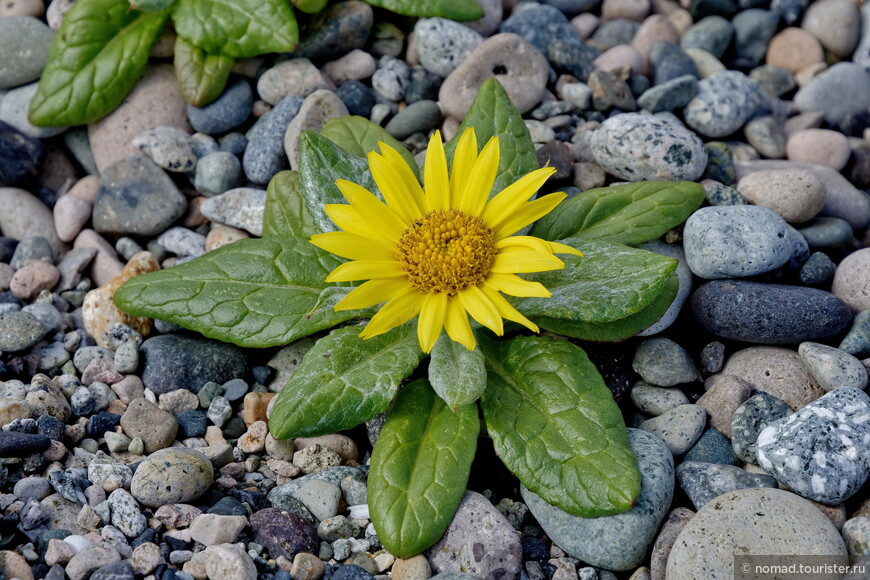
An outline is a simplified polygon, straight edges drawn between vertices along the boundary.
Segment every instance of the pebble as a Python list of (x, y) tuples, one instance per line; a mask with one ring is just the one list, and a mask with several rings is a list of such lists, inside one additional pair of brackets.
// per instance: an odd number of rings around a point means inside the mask
[(769, 158), (781, 158), (785, 156), (786, 152), (786, 137), (779, 120), (772, 116), (763, 116), (750, 120), (744, 127), (744, 133), (748, 143), (756, 149), (761, 156)]
[(169, 446), (174, 440), (177, 433), (177, 422), (173, 416), (160, 409), (154, 404), (143, 398), (132, 400), (121, 418), (120, 424), (126, 435), (132, 438), (137, 437), (141, 439), (145, 446), (146, 453), (151, 453)]
[(822, 396), (824, 392), (795, 351), (779, 347), (757, 346), (744, 349), (732, 354), (722, 371), (723, 374), (733, 374), (743, 379), (752, 385), (756, 391), (763, 391), (780, 399), (792, 409), (798, 409)]
[(22, 189), (7, 187), (0, 187), (0, 204), (5, 209), (0, 214), (0, 228), (6, 237), (22, 240), (35, 236), (42, 236), (47, 240), (54, 252), (59, 256), (62, 252), (63, 245), (55, 233), (52, 211), (41, 202), (39, 198)]
[(194, 186), (199, 193), (208, 196), (218, 195), (230, 189), (241, 186), (243, 182), (243, 171), (241, 162), (235, 155), (222, 151), (217, 151), (201, 157), (196, 166), (194, 182)]
[(243, 157), (243, 167), (246, 177), (251, 181), (258, 184), (266, 184), (279, 171), (287, 167), (288, 161), (284, 149), (284, 135), (290, 122), (298, 113), (304, 100), (297, 97), (288, 97), (283, 99), (265, 115), (261, 118), (248, 134), (249, 142)]
[[(849, 306), (855, 312), (870, 310), (870, 294), (867, 290), (867, 281), (870, 274), (870, 249), (865, 248), (850, 254), (841, 261), (836, 270), (832, 286), (832, 292)], [(1, 320), (6, 315), (0, 315)]]
[(256, 511), (249, 519), (254, 541), (263, 546), (272, 558), (282, 557), (292, 560), (300, 553), (318, 553), (318, 537), (315, 527), (299, 515), (276, 507), (271, 507)]
[(295, 52), (296, 55), (314, 60), (327, 60), (339, 57), (354, 49), (363, 47), (369, 37), (373, 22), (373, 11), (369, 5), (359, 1), (354, 0), (329, 6), (320, 12), (308, 23), (307, 32), (303, 37), (300, 45)]
[(19, 352), (29, 349), (41, 340), (49, 330), (46, 326), (35, 317), (27, 312), (0, 312), (0, 350), (7, 352)]
[(147, 130), (133, 137), (131, 144), (145, 154), (160, 167), (169, 171), (183, 173), (194, 169), (197, 159), (191, 138), (188, 132), (177, 127), (157, 127)]
[(19, 86), (38, 80), (48, 58), (49, 49), (54, 35), (47, 25), (34, 15), (11, 15), (0, 18), (0, 68), (0, 90)]
[(189, 132), (190, 128), (187, 120), (186, 103), (181, 95), (172, 65), (168, 64), (160, 64), (147, 67), (143, 75), (118, 108), (101, 120), (88, 126), (88, 136), (96, 167), (101, 174), (114, 162), (141, 153), (130, 141), (137, 135), (153, 127), (172, 126)]
[(200, 497), (212, 484), (214, 471), (212, 465), (203, 454), (191, 449), (177, 448), (166, 448), (151, 454), (142, 461), (134, 474), (129, 490), (138, 502), (150, 507), (158, 507), (170, 504), (190, 502)]
[[(628, 429), (629, 443), (637, 459), (641, 477), (641, 492), (632, 509), (620, 514), (595, 518), (584, 518), (568, 514), (557, 508), (548, 504), (535, 494), (524, 487), (520, 489), (523, 498), (540, 525), (555, 544), (570, 555), (596, 567), (619, 571), (630, 570), (640, 565), (653, 542), (672, 500), (674, 481), (673, 471), (674, 467), (673, 458), (661, 440), (655, 436), (637, 429)], [(433, 565), (435, 572), (441, 570)]]
[(870, 555), (870, 518), (863, 516), (858, 516), (849, 518), (843, 525), (841, 532), (850, 556), (858, 556), (858, 557)]
[(112, 514), (111, 518), (112, 524), (116, 527), (128, 537), (135, 538), (145, 531), (147, 527), (147, 520), (144, 514), (141, 513), (139, 506), (136, 500), (129, 492), (123, 489), (116, 489), (109, 495), (108, 500)]
[(689, 404), (689, 400), (683, 392), (678, 389), (666, 388), (651, 386), (639, 381), (631, 390), (631, 399), (633, 404), (641, 411), (652, 416), (658, 416), (678, 406), (682, 405)]
[(677, 455), (682, 455), (691, 448), (702, 434), (706, 420), (706, 413), (703, 408), (692, 404), (675, 407), (656, 417), (647, 420), (640, 424), (639, 428), (660, 437), (672, 454)]
[(801, 358), (818, 382), (822, 389), (829, 392), (838, 388), (852, 388), (863, 390), (868, 382), (867, 370), (857, 358), (839, 349), (825, 345), (812, 342), (804, 342), (799, 346), (798, 351)]
[(293, 458), (293, 464), (300, 468), (304, 473), (309, 474), (321, 471), (341, 464), (341, 458), (339, 454), (327, 447), (315, 444), (294, 453)]
[(803, 69), (813, 64), (823, 62), (824, 58), (824, 51), (818, 40), (811, 34), (800, 28), (790, 27), (782, 30), (771, 39), (766, 53), (766, 64), (781, 67), (796, 74)]
[(699, 72), (692, 58), (678, 45), (664, 41), (658, 41), (651, 47), (649, 55), (651, 78), (654, 85), (659, 85), (686, 75), (699, 77)]
[(246, 359), (239, 349), (229, 344), (178, 335), (159, 335), (147, 339), (142, 345), (140, 351), (144, 358), (144, 368), (142, 374), (142, 380), (145, 386), (158, 395), (181, 388), (189, 390), (195, 393), (206, 383), (211, 381), (221, 384), (231, 379), (244, 377), (247, 370)]
[(847, 0), (821, 0), (810, 5), (807, 10), (800, 26), (815, 37), (825, 49), (843, 60), (851, 57), (859, 41), (861, 20), (858, 7)]
[(442, 117), (441, 110), (436, 102), (429, 100), (419, 100), (408, 106), (394, 116), (385, 127), (386, 132), (400, 140), (405, 139), (417, 132), (427, 133), (431, 129), (439, 127)]
[(831, 521), (809, 502), (794, 494), (779, 489), (759, 488), (732, 491), (722, 495), (706, 504), (684, 527), (675, 541), (667, 562), (666, 576), (676, 578), (692, 578), (734, 574), (734, 553), (790, 555), (846, 555), (846, 549), (842, 539)]
[(698, 87), (698, 79), (692, 75), (683, 75), (652, 87), (641, 94), (637, 100), (638, 106), (653, 113), (665, 111), (671, 111), (682, 108), (687, 104), (697, 95)]
[(738, 459), (734, 453), (730, 442), (726, 436), (716, 429), (711, 428), (706, 430), (693, 447), (686, 454), (683, 461), (690, 462), (711, 463), (725, 465), (735, 465), (739, 463)]
[(737, 490), (756, 488), (777, 488), (777, 483), (775, 479), (767, 475), (752, 473), (733, 465), (723, 465), (712, 463), (701, 463), (693, 461), (685, 461), (677, 467), (676, 472), (677, 479), (683, 491), (687, 494), (697, 510), (701, 508), (717, 497), (725, 493)]
[(157, 241), (165, 250), (178, 256), (185, 257), (197, 257), (205, 254), (205, 236), (197, 233), (186, 228), (178, 227), (171, 227), (158, 236)]
[(723, 137), (740, 129), (754, 115), (764, 101), (763, 95), (756, 82), (749, 77), (737, 71), (726, 71), (702, 79), (698, 84), (698, 93), (686, 106), (683, 111), (686, 122), (692, 129), (707, 137)]
[(788, 226), (784, 220), (771, 209), (758, 206), (720, 206), (703, 208), (692, 214), (686, 222), (684, 229), (684, 247), (687, 264), (695, 275), (708, 279), (743, 277), (769, 272), (785, 264), (793, 252), (786, 233)]
[(72, 580), (83, 580), (93, 577), (93, 573), (101, 568), (117, 563), (121, 561), (121, 556), (118, 551), (106, 542), (99, 542), (90, 544), (82, 548), (67, 564), (65, 568), (66, 575)]
[(519, 35), (545, 55), (551, 43), (556, 40), (566, 40), (575, 44), (580, 44), (570, 23), (565, 15), (558, 8), (544, 4), (530, 4), (520, 10), (516, 10), (500, 24), (500, 33), (513, 33)]
[(712, 15), (695, 22), (682, 36), (679, 43), (684, 48), (696, 48), (704, 50), (721, 59), (731, 42), (734, 32), (734, 26), (726, 19), (716, 15)]
[(333, 517), (337, 515), (339, 504), (341, 497), (341, 490), (336, 486), (324, 480), (312, 480), (302, 487), (297, 494), (297, 498), (303, 503), (316, 518), (320, 521)]
[(54, 265), (40, 261), (33, 261), (28, 263), (15, 272), (10, 281), (10, 290), (15, 297), (25, 301), (29, 301), (37, 297), (41, 292), (50, 290), (60, 281), (60, 273)]
[(211, 135), (224, 133), (237, 127), (246, 121), (250, 115), (253, 103), (253, 92), (247, 80), (239, 79), (229, 85), (217, 99), (203, 107), (198, 107), (188, 104), (186, 108), (187, 117), (191, 126), (195, 131)]
[(44, 139), (56, 136), (64, 131), (67, 127), (49, 127), (35, 126), (29, 121), (28, 114), (30, 103), (37, 89), (37, 83), (31, 83), (8, 90), (0, 102), (0, 121), (5, 122), (31, 138)]
[(7, 431), (0, 431), (0, 455), (11, 457), (24, 457), (30, 454), (42, 452), (50, 446), (51, 441), (47, 436), (34, 434), (22, 433)]
[(482, 35), (461, 23), (443, 18), (421, 18), (414, 26), (414, 40), (420, 64), (427, 70), (442, 77), (447, 77), (484, 39)]
[(497, 78), (504, 88), (514, 105), (521, 114), (529, 111), (539, 103), (546, 89), (548, 63), (546, 57), (530, 43), (517, 34), (499, 33), (483, 41), (444, 81), (438, 94), (438, 100), (445, 114), (459, 119), (463, 118), (470, 108), (478, 90), (485, 80), (491, 77)]
[(336, 85), (341, 85), (347, 81), (352, 80), (360, 81), (369, 78), (375, 71), (377, 66), (377, 62), (371, 54), (359, 49), (355, 49), (333, 61), (323, 64), (322, 73)]
[(404, 96), (406, 90), (410, 82), (410, 70), (407, 64), (403, 61), (389, 55), (385, 55), (379, 60), (377, 69), (373, 74), (371, 79), (372, 87), (377, 94), (388, 101), (400, 101)]
[(42, 142), (27, 135), (7, 123), (0, 121), (0, 173), (0, 180), (11, 184), (28, 180), (37, 176), (40, 168), (47, 155), (47, 150)]
[(210, 580), (230, 579), (237, 580), (257, 580), (257, 569), (251, 557), (242, 546), (226, 543), (206, 547), (204, 551), (206, 574)]
[(185, 199), (169, 177), (149, 158), (142, 156), (133, 156), (116, 162), (102, 171), (99, 192), (94, 203), (93, 216), (94, 229), (100, 233), (115, 235), (132, 235), (151, 236), (159, 234), (182, 215), (187, 207)]
[(741, 379), (732, 375), (720, 375), (710, 377), (705, 383), (705, 393), (696, 401), (697, 405), (705, 409), (707, 413), (709, 426), (722, 433), (730, 439), (732, 435), (731, 427), (734, 414), (737, 408), (750, 397), (752, 390), (752, 385)]
[[(555, 70), (561, 73), (565, 73), (573, 76), (582, 82), (586, 82), (596, 70), (603, 72), (600, 68), (596, 68), (596, 60), (602, 55), (598, 49), (586, 44), (578, 44), (565, 39), (559, 39), (551, 42), (546, 52), (546, 57)], [(625, 58), (629, 53), (623, 53), (621, 57)], [(610, 59), (612, 65), (614, 59)]]
[(648, 383), (652, 385), (666, 387), (692, 382), (698, 379), (698, 372), (689, 354), (677, 343), (667, 338), (653, 338), (642, 341), (637, 347), (631, 368), (636, 372)]
[(266, 201), (266, 190), (246, 187), (239, 187), (207, 199), (200, 207), (203, 216), (214, 222), (244, 230), (256, 236), (262, 236), (263, 218)]
[(787, 143), (787, 156), (790, 161), (809, 163), (828, 166), (837, 171), (841, 170), (846, 166), (851, 154), (846, 136), (839, 132), (827, 129), (806, 129), (790, 134)]
[[(519, 534), (506, 519), (484, 496), (472, 491), (466, 491), (450, 524), (441, 539), (425, 552), (434, 574), (463, 572), (481, 577), (488, 577), (492, 574), (503, 574), (512, 577), (520, 573), (522, 565), (522, 549)], [(523, 495), (527, 502), (527, 491), (523, 489)]]
[(299, 169), (299, 140), (302, 132), (308, 130), (318, 133), (330, 119), (343, 116), (348, 114), (347, 108), (333, 92), (322, 89), (310, 94), (303, 102), (298, 112), (289, 123), (284, 134), (283, 147), (292, 169)]
[(222, 515), (210, 513), (204, 513), (195, 517), (189, 528), (191, 539), (206, 546), (231, 543), (235, 542), (239, 534), (248, 524), (247, 518), (240, 515)]
[(825, 186), (810, 172), (800, 169), (772, 169), (752, 172), (741, 179), (737, 185), (737, 189), (746, 200), (754, 204), (772, 209), (788, 223), (804, 223), (815, 217), (824, 206), (826, 195)]
[(870, 105), (870, 74), (860, 65), (848, 62), (840, 62), (832, 66), (815, 77), (808, 83), (798, 90), (793, 99), (795, 105), (800, 112), (821, 111), (829, 123), (835, 124), (839, 123), (849, 116), (865, 111)]

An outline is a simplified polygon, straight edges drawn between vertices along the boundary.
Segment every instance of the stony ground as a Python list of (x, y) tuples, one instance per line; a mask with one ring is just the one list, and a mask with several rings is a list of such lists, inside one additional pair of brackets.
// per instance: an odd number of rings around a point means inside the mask
[[(400, 580), (455, 579), (460, 572), (487, 578), (670, 578), (731, 577), (734, 553), (865, 555), (870, 544), (870, 509), (864, 484), (870, 472), (870, 400), (864, 392), (870, 351), (870, 258), (866, 230), (870, 217), (870, 3), (836, 0), (552, 0), (540, 3), (480, 0), (487, 16), (467, 25), (444, 20), (402, 18), (355, 1), (337, 3), (303, 27), (303, 43), (296, 53), (240, 62), (223, 96), (204, 109), (185, 106), (174, 80), (171, 33), (157, 45), (147, 72), (120, 108), (88, 127), (37, 129), (25, 117), (53, 34), (73, 0), (8, 0), (0, 4), (0, 364), (0, 568), (7, 579), (365, 579), (387, 575)], [(114, 289), (135, 274), (181, 263), (236, 239), (261, 235), (265, 185), (276, 172), (297, 165), (299, 134), (347, 113), (372, 119), (418, 154), (434, 128), (451, 138), (484, 78), (497, 74), (526, 121), (542, 162), (558, 169), (547, 190), (581, 191), (621, 181), (688, 180), (704, 184), (708, 202), (681, 227), (645, 247), (680, 259), (680, 293), (665, 317), (641, 336), (618, 345), (584, 344), (623, 411), (644, 481), (638, 505), (626, 514), (583, 521), (554, 509), (518, 485), (482, 438), (467, 494), (446, 536), (426, 554), (403, 561), (382, 550), (366, 508), (366, 463), (378, 425), (310, 440), (276, 441), (266, 434), (266, 406), (312, 342), (304, 340), (283, 349), (243, 350), (188, 333), (168, 323), (131, 320), (110, 306)]]

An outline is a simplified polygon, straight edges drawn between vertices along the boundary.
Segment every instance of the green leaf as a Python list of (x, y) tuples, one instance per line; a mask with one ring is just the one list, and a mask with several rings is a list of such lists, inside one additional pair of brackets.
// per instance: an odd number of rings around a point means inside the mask
[(321, 11), (326, 5), (328, 0), (291, 0), (294, 7), (303, 12), (309, 14), (314, 14)]
[(640, 477), (621, 413), (603, 380), (582, 349), (568, 342), (542, 337), (520, 337), (499, 343), (484, 337), (480, 344), (486, 359), (488, 374), (488, 386), (481, 403), (488, 432), (493, 441), (496, 453), (525, 486), (550, 503), (571, 514), (586, 517), (597, 517), (619, 513), (629, 509), (640, 492)]
[(535, 321), (540, 327), (555, 333), (583, 340), (602, 342), (617, 342), (635, 336), (658, 321), (670, 306), (676, 296), (679, 289), (679, 283), (676, 275), (672, 275), (667, 280), (662, 290), (652, 302), (642, 310), (634, 314), (618, 320), (603, 323), (581, 322), (557, 318), (535, 317)]
[(416, 324), (405, 324), (386, 333), (365, 340), (358, 337), (362, 326), (351, 326), (338, 329), (318, 341), (305, 355), (301, 363), (279, 395), (271, 412), (269, 423), (270, 433), (277, 439), (323, 435), (354, 427), (386, 409), (398, 389), (400, 382), (412, 373), (423, 356), (416, 337)]
[(499, 138), (500, 159), (497, 173), (492, 192), (497, 193), (526, 174), (539, 168), (531, 136), (521, 116), (513, 105), (501, 84), (494, 78), (490, 78), (482, 84), (468, 113), (460, 125), (454, 138), (446, 144), (445, 151), (449, 163), (451, 163), (458, 139), (467, 127), (474, 127), (478, 145), (481, 149), (494, 135)]
[(128, 0), (129, 3), (132, 10), (137, 10), (145, 12), (152, 12), (162, 10), (170, 7), (174, 4), (175, 0)]
[(383, 8), (402, 15), (421, 17), (442, 17), (460, 21), (466, 21), (480, 19), (484, 14), (482, 8), (475, 0), (363, 0), (372, 6)]
[(47, 63), (42, 73), (37, 90), (30, 103), (29, 118), (34, 125), (43, 126), (79, 125), (95, 122), (116, 108), (133, 87), (148, 60), (148, 53), (164, 28), (169, 15), (168, 11), (145, 13), (131, 11), (127, 0), (78, 0), (67, 13), (59, 30), (52, 42)]
[(325, 276), (342, 261), (317, 248), (302, 238), (286, 236), (263, 239), (245, 239), (221, 247), (185, 264), (136, 277), (125, 283), (115, 294), (115, 302), (128, 313), (171, 321), (209, 337), (247, 347), (266, 347), (286, 344), (296, 339), (330, 327), (359, 315), (359, 311), (334, 312), (330, 306), (336, 302), (335, 295), (344, 291), (324, 282)]
[(307, 131), (302, 134), (300, 141), (299, 171), (303, 199), (318, 232), (330, 232), (338, 229), (325, 213), (323, 207), (326, 203), (346, 204), (347, 202), (335, 184), (337, 179), (344, 179), (358, 184), (379, 196), (379, 191), (370, 173), (368, 163), (365, 158), (349, 153), (328, 139), (320, 135)]
[(371, 150), (379, 151), (378, 142), (382, 141), (399, 152), (419, 179), (419, 172), (417, 164), (413, 157), (404, 145), (389, 134), (380, 126), (362, 117), (356, 116), (346, 116), (333, 119), (327, 122), (320, 134), (333, 142), (349, 153), (365, 158)]
[(176, 32), (192, 44), (212, 54), (221, 54), (233, 58), (248, 58), (271, 52), (289, 52), (294, 50), (298, 43), (298, 27), (291, 7), (286, 0), (179, 0), (173, 12), (173, 19)]
[(407, 558), (418, 554), (438, 541), (448, 526), (464, 494), (477, 442), (479, 423), (476, 405), (465, 405), (452, 412), (423, 379), (419, 380), (403, 388), (387, 414), (387, 419), (373, 448), (368, 483), (368, 498), (371, 515), (378, 537), (389, 552), (398, 557)]
[(563, 269), (530, 274), (525, 279), (542, 283), (553, 295), (548, 298), (521, 298), (512, 300), (515, 307), (533, 320), (539, 317), (560, 319), (590, 323), (607, 323), (622, 319), (641, 311), (651, 304), (661, 293), (668, 279), (677, 266), (677, 261), (655, 253), (608, 242), (571, 238), (561, 241), (583, 252), (584, 256), (560, 255), (566, 265)]
[(486, 387), (486, 372), (483, 356), (479, 348), (469, 352), (463, 345), (450, 339), (446, 333), (441, 333), (432, 350), (428, 371), (428, 378), (435, 392), (453, 409), (472, 403), (482, 395)]
[(287, 171), (278, 172), (270, 181), (267, 187), (267, 195), (264, 216), (263, 237), (276, 237), (291, 235), (306, 239), (317, 232), (310, 214), (305, 206), (301, 192), (299, 171)]
[(563, 202), (547, 215), (536, 222), (532, 235), (548, 240), (553, 240), (570, 237), (580, 237), (630, 245), (637, 245), (660, 236), (683, 222), (700, 206), (704, 199), (704, 187), (694, 182), (675, 182), (649, 181), (594, 189), (583, 192)]
[(192, 105), (202, 107), (213, 101), (220, 96), (225, 87), (235, 60), (229, 57), (219, 54), (209, 54), (204, 50), (193, 45), (180, 36), (177, 36), (175, 45), (174, 66), (179, 87), (185, 100)]

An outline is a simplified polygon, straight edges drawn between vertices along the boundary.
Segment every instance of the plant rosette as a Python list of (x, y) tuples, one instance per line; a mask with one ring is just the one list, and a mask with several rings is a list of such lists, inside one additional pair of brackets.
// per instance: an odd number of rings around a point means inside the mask
[[(598, 371), (572, 339), (616, 341), (631, 337), (658, 321), (676, 296), (676, 260), (632, 247), (657, 237), (684, 221), (703, 201), (703, 187), (689, 182), (651, 182), (591, 190), (568, 199), (563, 192), (533, 198), (553, 171), (539, 167), (529, 132), (498, 81), (485, 81), (455, 138), (443, 146), (437, 131), (429, 143), (421, 184), (411, 153), (376, 125), (356, 116), (332, 120), (321, 133), (302, 136), (299, 170), (279, 173), (269, 184), (262, 239), (240, 240), (185, 264), (131, 279), (115, 293), (115, 302), (130, 314), (169, 320), (213, 338), (248, 347), (276, 346), (323, 331), (276, 399), (269, 418), (269, 430), (276, 439), (315, 436), (352, 428), (386, 410), (386, 419), (373, 448), (368, 479), (369, 511), (380, 541), (394, 555), (405, 558), (426, 550), (443, 535), (465, 491), (480, 430), (479, 411), (498, 456), (526, 487), (560, 510), (585, 518), (610, 515), (630, 510), (640, 491), (640, 476), (620, 411)], [(552, 336), (528, 335), (545, 328)]]

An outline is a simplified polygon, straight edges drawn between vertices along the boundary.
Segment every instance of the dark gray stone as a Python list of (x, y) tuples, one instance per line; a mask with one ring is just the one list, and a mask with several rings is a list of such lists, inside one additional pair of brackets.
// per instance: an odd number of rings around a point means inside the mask
[(690, 48), (698, 48), (713, 54), (716, 58), (721, 59), (731, 42), (734, 32), (734, 28), (728, 20), (717, 15), (713, 15), (702, 19), (687, 29), (680, 40), (681, 47), (685, 49)]
[(716, 184), (705, 186), (705, 198), (710, 205), (715, 206), (748, 205), (746, 201), (737, 189), (726, 185)]
[[(341, 85), (336, 92), (336, 96), (344, 103), (348, 110), (349, 114), (369, 118), (373, 107), (376, 102), (376, 95), (372, 89), (360, 81), (356, 80), (348, 80)], [(437, 89), (434, 97), (437, 99)]]
[(723, 494), (735, 490), (767, 487), (776, 489), (777, 483), (774, 478), (763, 474), (752, 473), (733, 465), (724, 465), (713, 463), (704, 463), (692, 461), (686, 461), (677, 467), (676, 472), (677, 479), (682, 489), (694, 504), (696, 510), (700, 509), (710, 501)]
[(687, 453), (684, 457), (684, 462), (689, 462), (712, 463), (726, 465), (737, 465), (738, 459), (733, 450), (731, 442), (721, 431), (711, 428), (704, 432), (701, 437)]
[(870, 397), (861, 390), (847, 387), (833, 390), (787, 417), (770, 424), (758, 434), (757, 455), (759, 465), (778, 480), (803, 497), (829, 505), (836, 505), (851, 497), (863, 484), (870, 473), (867, 459), (870, 454)]
[(119, 160), (107, 168), (100, 177), (100, 184), (92, 215), (94, 229), (102, 234), (153, 236), (162, 232), (185, 213), (187, 206), (186, 200), (169, 176), (148, 157), (138, 155)]
[(215, 101), (203, 107), (187, 106), (187, 113), (190, 124), (196, 131), (211, 135), (227, 132), (245, 122), (250, 115), (253, 103), (253, 92), (249, 83), (243, 79), (239, 79), (231, 84)]
[(370, 6), (360, 1), (352, 0), (331, 5), (319, 13), (308, 23), (305, 34), (300, 45), (294, 53), (295, 57), (305, 57), (313, 61), (320, 61), (338, 58), (357, 48), (362, 48), (368, 39), (373, 23), (373, 12)]
[[(27, 136), (14, 127), (0, 120), (0, 182), (16, 183), (36, 177), (40, 167), (46, 155), (47, 150), (40, 140)], [(1, 23), (8, 19), (0, 19)]]
[(601, 54), (600, 50), (586, 44), (557, 38), (551, 42), (544, 52), (552, 66), (559, 72), (571, 74), (581, 81), (586, 82), (592, 73), (597, 70), (593, 62)]
[(862, 357), (870, 355), (870, 311), (863, 311), (856, 314), (851, 327), (849, 331), (840, 344), (838, 348), (857, 357)]
[(688, 74), (659, 84), (643, 92), (637, 100), (638, 106), (653, 113), (664, 111), (672, 111), (683, 107), (697, 95), (698, 85), (698, 80), (695, 76)]
[(754, 8), (744, 11), (736, 15), (733, 19), (735, 53), (740, 62), (748, 67), (753, 67), (761, 63), (765, 56), (769, 42), (776, 32), (779, 21), (778, 15), (767, 10)]
[(852, 243), (853, 233), (851, 225), (843, 219), (831, 217), (817, 217), (805, 225), (799, 228), (798, 232), (805, 238), (810, 249), (815, 250), (835, 250), (847, 248)]
[(424, 100), (410, 104), (392, 118), (385, 127), (386, 132), (401, 141), (416, 132), (427, 132), (440, 124), (442, 117), (441, 110), (435, 101)]
[(724, 137), (739, 130), (759, 109), (765, 101), (763, 94), (756, 83), (751, 78), (737, 71), (724, 71), (703, 79), (699, 83), (697, 95), (685, 106), (684, 113), (686, 123), (700, 134), (709, 137)]
[(636, 21), (625, 18), (616, 18), (601, 22), (592, 35), (591, 39), (601, 48), (608, 49), (618, 45), (629, 45), (640, 27), (640, 23)]
[(776, 397), (765, 392), (758, 392), (739, 406), (733, 414), (731, 426), (731, 436), (732, 448), (736, 456), (747, 463), (756, 463), (757, 438), (759, 433), (768, 425), (792, 414), (792, 411), (786, 403)]
[(284, 135), (290, 122), (298, 113), (303, 102), (303, 98), (290, 96), (283, 99), (256, 124), (249, 135), (249, 142), (244, 154), (242, 165), (246, 176), (252, 183), (267, 184), (275, 174), (289, 166), (289, 162), (286, 156), (284, 148)]
[(654, 85), (659, 85), (686, 75), (701, 77), (692, 58), (679, 46), (665, 41), (657, 41), (651, 48), (649, 56), (652, 75)]
[(500, 32), (508, 32), (517, 34), (522, 37), (544, 54), (548, 54), (548, 48), (554, 41), (559, 40), (579, 46), (582, 44), (566, 16), (556, 8), (552, 6), (531, 3), (526, 5), (520, 4), (507, 19), (502, 22)]
[(220, 342), (177, 335), (161, 335), (147, 339), (142, 345), (140, 349), (145, 361), (142, 377), (144, 385), (157, 394), (161, 394), (184, 388), (195, 393), (206, 383), (210, 381), (221, 384), (235, 378), (244, 378), (247, 372), (247, 363), (244, 353), (235, 346)]
[(771, 11), (778, 15), (784, 21), (786, 25), (791, 25), (799, 20), (809, 4), (809, 0), (772, 0), (770, 7)]
[(799, 272), (799, 277), (802, 284), (810, 286), (821, 286), (829, 284), (833, 279), (836, 269), (836, 264), (824, 252), (816, 252), (811, 254), (808, 260), (804, 263)]
[(51, 439), (47, 436), (39, 434), (31, 434), (8, 431), (0, 431), (0, 457), (24, 457), (33, 453), (38, 453), (48, 449), (51, 443)]
[(796, 85), (796, 79), (794, 74), (789, 70), (773, 65), (763, 65), (752, 69), (749, 76), (758, 83), (759, 88), (767, 94), (778, 97), (794, 89)]

